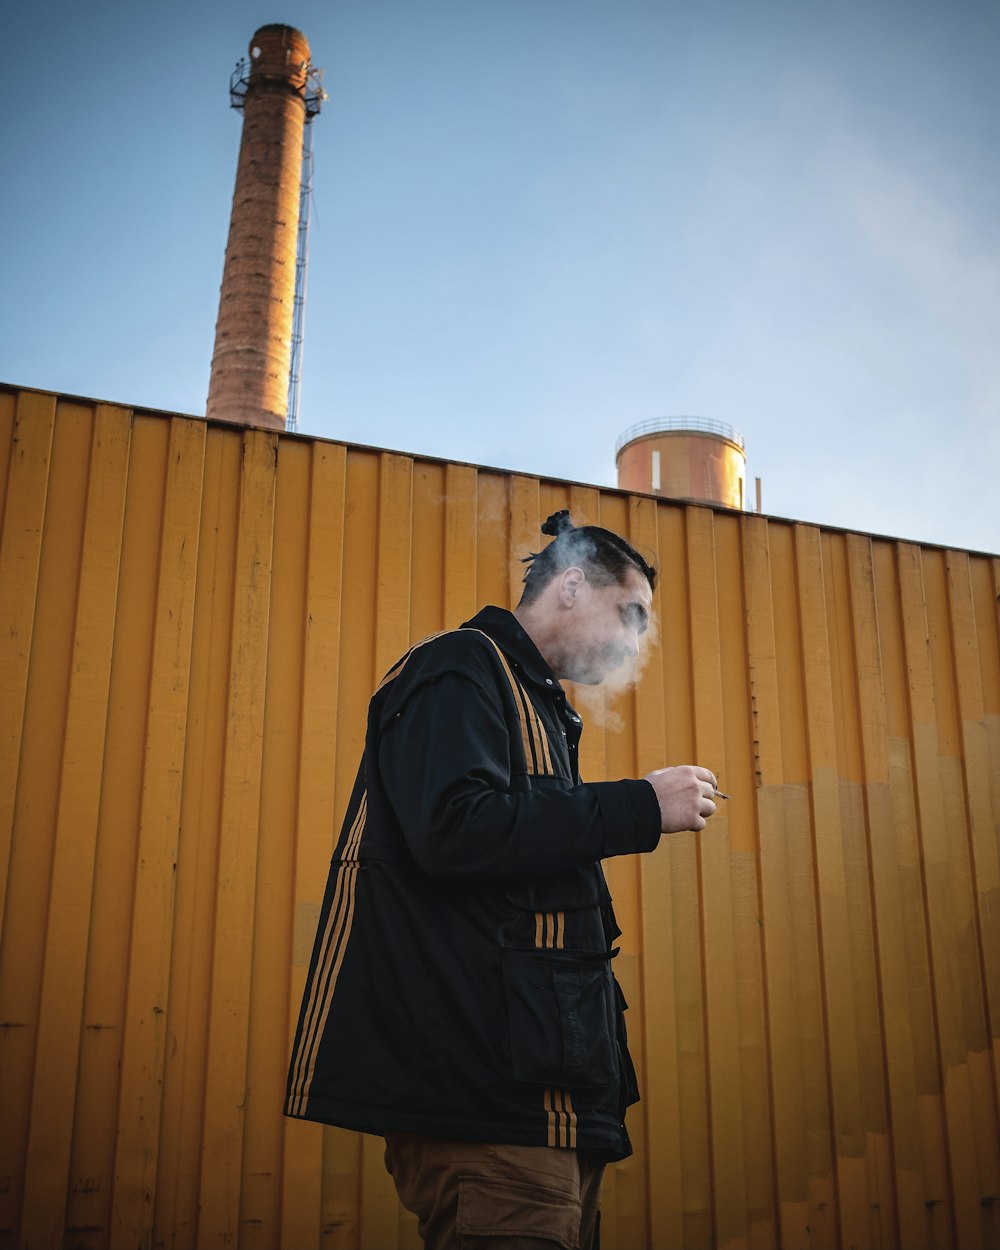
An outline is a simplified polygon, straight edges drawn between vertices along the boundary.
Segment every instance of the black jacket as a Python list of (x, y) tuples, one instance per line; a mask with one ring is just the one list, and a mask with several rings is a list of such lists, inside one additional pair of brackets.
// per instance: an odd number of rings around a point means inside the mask
[(581, 785), (576, 763), (582, 723), (534, 645), (510, 612), (488, 607), (460, 629), (418, 643), (390, 670), (370, 702), (364, 755), (331, 867), (294, 1043), (285, 1114), (376, 1133), (393, 1130), (469, 1140), (584, 1148), (618, 1159), (630, 1153), (623, 1112), (638, 1096), (625, 1038), (624, 1000), (610, 969), (617, 929), (600, 859), (655, 848), (660, 834), (659, 811), (653, 788), (640, 779)]

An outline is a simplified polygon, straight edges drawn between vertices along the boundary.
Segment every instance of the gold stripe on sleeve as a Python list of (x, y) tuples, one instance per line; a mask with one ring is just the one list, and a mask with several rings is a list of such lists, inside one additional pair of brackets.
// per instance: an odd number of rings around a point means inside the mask
[(300, 1042), (293, 1060), (293, 1076), (289, 1099), (289, 1112), (293, 1115), (304, 1115), (315, 1070), (317, 1056), (353, 922), (358, 861), (357, 854), (364, 831), (367, 811), (367, 793), (363, 792), (338, 871), (337, 884), (314, 973), (309, 986)]

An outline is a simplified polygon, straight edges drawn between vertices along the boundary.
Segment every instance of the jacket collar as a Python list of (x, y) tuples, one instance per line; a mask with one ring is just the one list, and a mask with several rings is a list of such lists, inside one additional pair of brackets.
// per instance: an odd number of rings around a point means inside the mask
[(519, 674), (532, 682), (549, 690), (561, 691), (561, 686), (532, 640), (512, 613), (494, 606), (487, 606), (469, 621), (463, 623), (462, 628), (474, 628), (486, 633), (498, 644)]

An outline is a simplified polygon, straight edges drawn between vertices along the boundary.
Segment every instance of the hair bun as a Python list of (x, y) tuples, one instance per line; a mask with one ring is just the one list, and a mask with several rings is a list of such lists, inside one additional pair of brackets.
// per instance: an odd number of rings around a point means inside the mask
[(541, 526), (541, 533), (556, 537), (576, 528), (573, 522), (568, 509), (563, 509), (552, 514)]

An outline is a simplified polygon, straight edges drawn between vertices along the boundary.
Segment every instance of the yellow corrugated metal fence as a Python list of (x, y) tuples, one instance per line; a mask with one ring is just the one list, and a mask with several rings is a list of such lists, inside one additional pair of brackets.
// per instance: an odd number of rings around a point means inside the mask
[(703, 835), (674, 835), (653, 854), (607, 865), (624, 936), (618, 962), (644, 1097), (631, 1123), (637, 1154), (608, 1173), (603, 1244), (613, 1248), (1000, 1247), (1000, 559), (353, 446), (0, 388), (0, 1247), (416, 1247), (415, 1223), (396, 1203), (377, 1141), (280, 1117), (287, 1053), (333, 841), (361, 750), (366, 700), (378, 677), (413, 640), (518, 596), (522, 554), (539, 546), (539, 520), (562, 505), (653, 550), (662, 568), (657, 632), (640, 687), (608, 707), (586, 705), (583, 772), (592, 779), (638, 775), (670, 761), (712, 766), (731, 797)]

